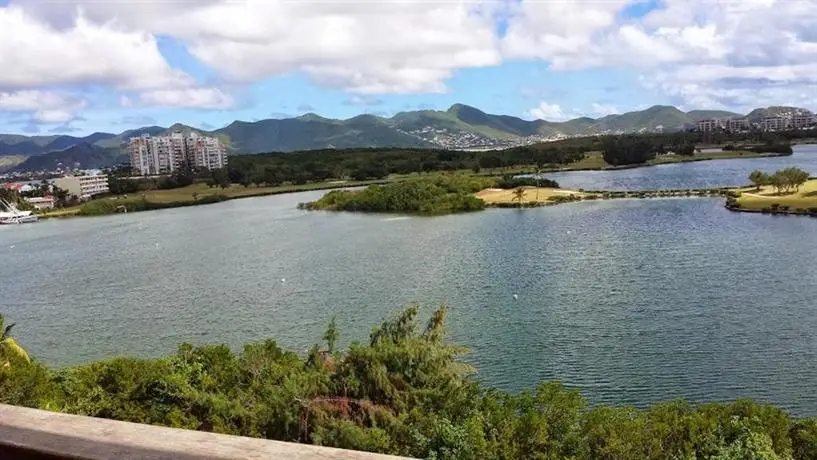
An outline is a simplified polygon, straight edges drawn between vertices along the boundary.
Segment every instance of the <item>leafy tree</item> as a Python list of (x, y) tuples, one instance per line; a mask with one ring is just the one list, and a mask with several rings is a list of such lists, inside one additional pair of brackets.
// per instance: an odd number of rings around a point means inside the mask
[(790, 431), (790, 437), (792, 441), (793, 458), (798, 459), (817, 459), (817, 419), (812, 418), (799, 421), (793, 424)]
[(722, 445), (717, 453), (710, 458), (713, 460), (783, 460), (783, 457), (776, 452), (771, 439), (768, 434), (752, 430), (751, 423), (738, 417), (734, 417), (729, 428), (733, 430), (738, 430), (739, 434), (733, 441), (726, 445)]
[(525, 190), (523, 187), (519, 187), (514, 190), (513, 195), (513, 199), (517, 201), (520, 206), (521, 206), (522, 200), (524, 198)]
[(226, 169), (220, 168), (218, 169), (214, 169), (210, 171), (211, 178), (214, 184), (224, 189), (229, 187), (230, 183)]
[(755, 184), (758, 188), (762, 185), (772, 185), (778, 193), (784, 192), (788, 192), (792, 189), (799, 190), (799, 187), (809, 179), (809, 173), (793, 166), (776, 171), (774, 174), (770, 175), (758, 170), (752, 172), (749, 176), (750, 181)]
[(771, 184), (771, 177), (763, 171), (755, 170), (750, 173), (749, 178), (750, 182), (757, 187), (759, 191), (761, 186)]
[(324, 339), (327, 344), (327, 349), (329, 353), (334, 353), (335, 349), (335, 345), (337, 341), (338, 335), (338, 331), (337, 327), (336, 318), (333, 316), (329, 325), (324, 335)]
[(639, 164), (655, 158), (655, 153), (660, 148), (655, 146), (648, 138), (631, 135), (629, 136), (608, 136), (603, 139), (602, 144), (602, 151), (605, 162), (614, 166), (619, 165)]
[(695, 152), (695, 148), (694, 144), (690, 143), (681, 144), (676, 146), (674, 150), (676, 154), (684, 156), (694, 156)]
[(11, 365), (12, 361), (19, 360), (30, 362), (30, 358), (24, 349), (18, 345), (14, 338), (11, 337), (11, 332), (15, 324), (5, 324), (5, 317), (0, 313), (0, 367), (7, 367)]

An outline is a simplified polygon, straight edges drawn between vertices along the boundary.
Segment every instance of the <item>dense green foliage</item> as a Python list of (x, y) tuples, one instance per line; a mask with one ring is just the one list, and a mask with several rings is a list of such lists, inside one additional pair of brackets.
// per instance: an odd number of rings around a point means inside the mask
[(223, 195), (217, 194), (215, 195), (207, 195), (193, 200), (166, 202), (159, 202), (149, 201), (141, 197), (115, 200), (113, 199), (100, 199), (88, 201), (80, 207), (78, 215), (85, 216), (94, 216), (112, 214), (119, 212), (134, 212), (199, 205), (216, 203), (229, 199)]
[(507, 189), (512, 189), (520, 187), (540, 187), (559, 188), (559, 184), (556, 181), (542, 177), (538, 178), (534, 177), (519, 177), (511, 175), (507, 175), (500, 178), (494, 186), (498, 188)]
[(366, 344), (354, 343), (345, 351), (333, 351), (339, 332), (334, 320), (325, 334), (327, 346), (323, 352), (316, 344), (305, 357), (283, 350), (272, 340), (247, 345), (237, 354), (224, 345), (191, 346), (182, 344), (174, 355), (156, 359), (117, 358), (57, 371), (13, 357), (11, 365), (0, 369), (0, 402), (121, 420), (435, 459), (572, 459), (576, 460), (701, 459), (814, 459), (817, 448), (817, 419), (794, 420), (777, 408), (748, 401), (694, 406), (680, 400), (641, 408), (588, 405), (579, 393), (556, 383), (545, 383), (516, 395), (483, 387), (468, 376), (474, 371), (458, 359), (466, 350), (445, 341), (445, 309), (434, 312), (425, 328), (418, 327), (416, 306), (404, 311), (375, 328)]
[(743, 150), (758, 153), (774, 153), (788, 155), (793, 154), (793, 149), (789, 143), (772, 142), (762, 145), (747, 145), (737, 146), (733, 144), (728, 144), (723, 147), (722, 150), (727, 151)]
[(110, 193), (115, 195), (130, 194), (157, 189), (166, 190), (186, 187), (197, 181), (206, 183), (212, 187), (218, 186), (224, 188), (230, 186), (226, 169), (217, 169), (211, 170), (203, 169), (193, 170), (186, 168), (179, 169), (168, 175), (159, 177), (142, 177), (134, 178), (130, 167), (123, 167), (109, 170), (107, 175)]
[(230, 180), (235, 183), (277, 185), (287, 182), (298, 184), (336, 179), (370, 180), (383, 178), (391, 174), (406, 174), (439, 171), (471, 170), (478, 171), (485, 168), (496, 168), (514, 166), (557, 164), (561, 165), (581, 160), (586, 152), (592, 150), (593, 142), (586, 139), (552, 145), (521, 147), (507, 150), (482, 152), (421, 149), (360, 149), (308, 151), (287, 154), (283, 153), (231, 157), (228, 168)]
[(11, 335), (13, 329), (16, 324), (6, 324), (4, 315), (0, 314), (0, 368), (8, 367), (14, 359), (29, 363), (30, 359), (26, 351), (20, 347)]
[(646, 162), (655, 158), (658, 149), (655, 143), (651, 142), (649, 138), (642, 136), (636, 136), (607, 136), (602, 142), (602, 152), (604, 160), (609, 164), (614, 166), (646, 163)]
[(765, 185), (769, 185), (774, 187), (778, 193), (791, 191), (792, 189), (796, 190), (809, 179), (809, 173), (796, 167), (789, 167), (777, 171), (773, 174), (769, 174), (759, 170), (752, 171), (748, 177), (752, 184), (756, 185), (758, 188)]
[(410, 180), (384, 185), (372, 185), (360, 191), (337, 190), (329, 192), (317, 201), (299, 204), (299, 208), (311, 210), (323, 210), (433, 214), (441, 214), (484, 210), (484, 202), (471, 194), (475, 192), (494, 185), (496, 181), (492, 179), (460, 175), (439, 175), (439, 176)]

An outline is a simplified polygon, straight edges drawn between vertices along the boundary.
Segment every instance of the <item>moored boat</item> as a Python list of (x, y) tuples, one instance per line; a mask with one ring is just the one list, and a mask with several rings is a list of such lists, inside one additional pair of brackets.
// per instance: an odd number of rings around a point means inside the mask
[(0, 224), (20, 224), (37, 222), (40, 218), (31, 211), (21, 211), (13, 204), (5, 200), (0, 200), (0, 206), (6, 210), (0, 212)]

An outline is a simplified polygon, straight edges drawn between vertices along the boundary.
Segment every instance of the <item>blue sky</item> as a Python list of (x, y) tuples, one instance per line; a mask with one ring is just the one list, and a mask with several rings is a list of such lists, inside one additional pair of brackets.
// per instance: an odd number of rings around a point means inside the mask
[(747, 0), (739, 4), (692, 0), (516, 0), (422, 3), (358, 0), (354, 2), (232, 2), (213, 0), (197, 3), (108, 3), (88, 1), (65, 2), (0, 0), (0, 61), (6, 64), (0, 78), (0, 132), (32, 134), (114, 132), (149, 124), (168, 125), (179, 122), (211, 130), (237, 120), (290, 117), (310, 112), (333, 118), (348, 118), (364, 112), (388, 117), (403, 110), (442, 109), (461, 102), (491, 113), (556, 120), (637, 110), (656, 104), (671, 104), (685, 109), (714, 108), (745, 112), (754, 107), (785, 104), (817, 109), (817, 38), (806, 13), (817, 9), (817, 1)]

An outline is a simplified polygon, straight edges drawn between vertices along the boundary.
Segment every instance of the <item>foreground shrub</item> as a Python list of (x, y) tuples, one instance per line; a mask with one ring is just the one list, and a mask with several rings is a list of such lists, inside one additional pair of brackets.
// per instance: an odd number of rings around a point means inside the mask
[(445, 308), (433, 312), (424, 328), (418, 325), (419, 308), (411, 307), (382, 322), (364, 343), (353, 343), (345, 352), (334, 349), (339, 334), (333, 320), (324, 336), (325, 347), (315, 346), (304, 356), (281, 348), (272, 340), (246, 345), (238, 354), (225, 345), (181, 345), (174, 355), (152, 359), (116, 358), (61, 370), (48, 369), (37, 363), (15, 358), (0, 368), (0, 402), (113, 419), (426, 458), (459, 460), (504, 459), (643, 460), (686, 459), (781, 459), (810, 460), (817, 458), (817, 419), (794, 420), (777, 407), (743, 400), (727, 404), (693, 405), (683, 401), (662, 402), (645, 409), (588, 404), (578, 391), (568, 389), (556, 382), (543, 383), (529, 391), (513, 394), (483, 386), (471, 377), (475, 370), (460, 360), (466, 350), (445, 340)]

